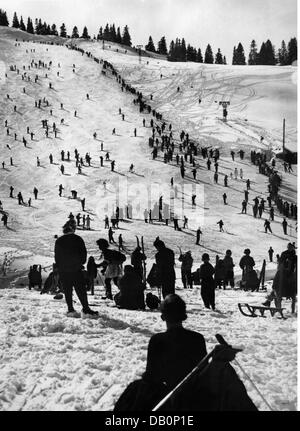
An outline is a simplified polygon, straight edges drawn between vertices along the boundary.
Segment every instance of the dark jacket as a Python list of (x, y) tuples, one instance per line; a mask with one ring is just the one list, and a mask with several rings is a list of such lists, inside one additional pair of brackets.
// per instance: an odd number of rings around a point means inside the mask
[(55, 261), (58, 267), (58, 272), (66, 272), (68, 273), (77, 272), (81, 270), (86, 261), (87, 255), (85, 244), (82, 238), (77, 235), (73, 233), (68, 233), (58, 238), (55, 243)]
[(163, 333), (159, 333), (152, 336), (149, 342), (146, 371), (143, 376), (143, 380), (159, 383), (165, 382), (170, 389), (174, 388), (197, 364), (207, 353), (204, 337), (199, 333), (188, 330), (182, 327), (178, 327), (170, 329)]
[(240, 268), (244, 270), (247, 267), (253, 268), (255, 266), (255, 262), (253, 258), (252, 257), (248, 255), (244, 255), (241, 259), (239, 264)]
[(133, 310), (140, 309), (145, 309), (144, 294), (143, 286), (141, 280), (137, 273), (133, 271), (129, 273), (125, 273), (123, 277), (120, 279), (119, 284), (120, 293), (116, 299), (117, 304), (121, 308), (129, 309)]
[(165, 247), (158, 251), (155, 256), (157, 267), (157, 274), (158, 278), (162, 283), (166, 281), (175, 281), (176, 276), (175, 275), (174, 264), (175, 266), (175, 258), (174, 253), (172, 250)]

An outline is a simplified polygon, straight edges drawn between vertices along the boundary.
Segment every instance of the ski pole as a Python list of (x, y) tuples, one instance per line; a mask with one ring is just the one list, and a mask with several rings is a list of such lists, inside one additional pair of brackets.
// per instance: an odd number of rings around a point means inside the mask
[[(178, 383), (176, 387), (159, 402), (151, 411), (156, 411), (170, 399), (173, 395), (179, 391), (184, 384), (200, 370), (205, 363), (207, 363), (201, 371), (199, 375), (200, 377), (209, 368), (210, 364), (208, 361), (214, 354), (215, 359), (218, 355), (224, 351), (217, 351), (215, 346), (212, 351), (205, 356), (194, 368), (183, 380)], [(216, 334), (217, 341), (221, 344), (237, 352), (241, 351), (241, 349), (236, 349), (229, 346), (222, 336), (218, 334)]]
[[(254, 388), (264, 401), (271, 411), (275, 411), (273, 409), (263, 395), (259, 390), (248, 374), (246, 372), (236, 359), (234, 359), (234, 362), (238, 365), (241, 370), (245, 375), (248, 379)], [(223, 345), (228, 345), (228, 344), (221, 335), (217, 334), (216, 337), (219, 343)]]

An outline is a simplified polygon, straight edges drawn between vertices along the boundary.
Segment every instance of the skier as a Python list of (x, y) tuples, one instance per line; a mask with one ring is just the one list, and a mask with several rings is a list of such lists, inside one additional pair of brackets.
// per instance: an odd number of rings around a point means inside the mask
[(12, 198), (13, 198), (13, 194), (14, 188), (13, 186), (10, 186), (10, 193), (9, 197)]
[(224, 186), (227, 187), (228, 187), (228, 175), (225, 175), (224, 178)]
[(272, 247), (270, 245), (269, 251), (268, 249), (269, 258), (270, 262), (273, 262), (273, 257), (274, 251)]
[(288, 224), (286, 220), (286, 218), (284, 218), (282, 222), (283, 231), (286, 236), (287, 234), (287, 228)]
[(250, 181), (251, 180), (247, 179), (246, 184), (247, 190), (251, 189), (250, 188)]
[(213, 267), (209, 262), (210, 258), (208, 254), (204, 253), (202, 256), (202, 260), (203, 264), (199, 267), (199, 276), (201, 284), (201, 295), (205, 308), (212, 308), (212, 310), (215, 310), (215, 283), (213, 277), (215, 271)]
[(220, 232), (224, 232), (224, 231), (223, 227), (224, 223), (222, 220), (222, 219), (218, 222), (217, 223), (219, 226), (219, 230)]
[(37, 199), (38, 193), (38, 189), (35, 187), (34, 186), (33, 192), (35, 199)]
[(114, 231), (113, 232), (112, 227), (109, 227), (108, 235), (109, 243), (112, 244), (110, 243), (115, 243), (115, 241), (113, 237)]
[(223, 195), (223, 199), (224, 205), (227, 205), (227, 195), (225, 192)]
[(184, 289), (188, 288), (188, 286), (191, 290), (193, 286), (192, 279), (192, 274), (191, 272), (193, 263), (193, 259), (191, 253), (191, 251), (187, 251), (186, 253), (180, 253), (179, 260), (181, 263), (181, 277)]
[(84, 198), (80, 200), (82, 208), (82, 211), (85, 211), (85, 198)]
[(245, 213), (246, 215), (247, 211), (247, 204), (246, 200), (243, 200), (242, 203), (242, 214)]
[(6, 227), (7, 227), (7, 225), (8, 217), (6, 213), (3, 213), (1, 220), (3, 221), (3, 226)]
[(200, 245), (200, 241), (202, 232), (200, 228), (199, 226), (196, 232), (196, 245)]
[(64, 189), (64, 188), (61, 183), (59, 186), (59, 196), (61, 197), (62, 196), (62, 192)]
[(233, 269), (235, 265), (234, 265), (232, 257), (232, 251), (230, 250), (226, 250), (226, 252), (225, 256), (223, 260), (224, 270), (224, 289), (225, 291), (226, 287), (228, 284), (228, 282), (233, 289), (234, 286), (234, 269)]
[(164, 242), (157, 237), (153, 244), (158, 251), (155, 255), (155, 258), (157, 266), (157, 274), (159, 286), (162, 290), (162, 294), (163, 298), (170, 294), (174, 294), (175, 290), (175, 283), (176, 277), (174, 267), (175, 263), (174, 256), (174, 252), (166, 247)]
[(118, 238), (118, 245), (119, 251), (124, 250), (123, 241), (122, 234), (120, 234)]

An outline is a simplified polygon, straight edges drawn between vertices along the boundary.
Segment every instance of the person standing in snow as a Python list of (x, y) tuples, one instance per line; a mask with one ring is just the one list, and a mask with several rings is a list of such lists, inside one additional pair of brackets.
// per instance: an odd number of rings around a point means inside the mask
[(80, 317), (79, 313), (76, 312), (73, 306), (72, 292), (74, 287), (79, 300), (82, 306), (82, 317), (89, 317), (93, 318), (98, 316), (98, 312), (91, 310), (89, 306), (83, 273), (83, 266), (86, 262), (87, 254), (85, 244), (82, 238), (75, 234), (76, 224), (74, 221), (70, 220), (63, 226), (63, 235), (56, 240), (54, 253), (55, 257), (55, 263), (57, 264), (60, 280), (62, 284), (66, 302), (68, 308), (67, 317)]

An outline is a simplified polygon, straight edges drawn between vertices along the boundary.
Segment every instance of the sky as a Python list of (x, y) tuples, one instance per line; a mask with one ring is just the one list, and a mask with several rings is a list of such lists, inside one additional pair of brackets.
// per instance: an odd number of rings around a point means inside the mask
[(131, 35), (133, 44), (147, 45), (150, 34), (156, 47), (162, 36), (166, 37), (168, 48), (172, 39), (183, 38), (194, 47), (199, 48), (204, 52), (209, 42), (215, 54), (220, 47), (222, 53), (231, 61), (233, 47), (241, 41), (247, 55), (252, 38), (256, 40), (259, 48), (262, 42), (269, 38), (277, 50), (280, 46), (282, 40), (289, 41), (291, 37), (297, 36), (297, 0), (83, 0), (1, 0), (0, 7), (7, 11), (8, 17), (11, 22), (14, 10), (26, 20), (29, 15), (32, 19), (38, 17), (50, 24), (55, 23), (59, 27), (63, 21), (66, 25), (68, 33), (72, 33), (72, 29), (76, 24), (81, 35), (83, 26), (87, 26), (90, 36), (97, 35), (100, 25), (104, 26), (107, 22), (123, 29), (127, 24)]

